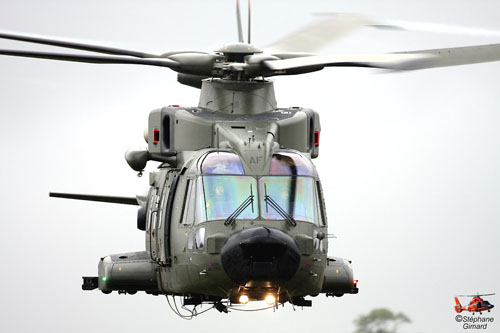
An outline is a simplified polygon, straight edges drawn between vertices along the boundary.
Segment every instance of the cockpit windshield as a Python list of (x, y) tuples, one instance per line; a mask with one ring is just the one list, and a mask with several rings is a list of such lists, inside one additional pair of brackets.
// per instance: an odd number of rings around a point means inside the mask
[(310, 177), (265, 176), (259, 179), (259, 200), (262, 211), (261, 212), (263, 218), (272, 220), (283, 219), (282, 215), (265, 201), (267, 195), (273, 200), (290, 216), (296, 220), (316, 223), (318, 221), (314, 179)]
[[(200, 210), (200, 221), (225, 219), (237, 209), (246, 199), (257, 191), (257, 183), (256, 179), (250, 176), (204, 176), (199, 178), (198, 186), (203, 186), (202, 197), (198, 197), (199, 201), (202, 206)], [(258, 215), (258, 210), (256, 206), (249, 205), (238, 216), (239, 219), (255, 219)]]
[[(256, 200), (247, 206), (238, 214), (237, 219), (255, 219), (260, 216), (264, 219), (273, 220), (287, 219), (279, 212), (280, 208), (288, 215), (295, 220), (317, 223), (318, 219), (318, 209), (315, 180), (311, 177), (269, 176), (257, 178), (250, 176), (235, 176), (199, 176), (196, 185), (197, 189), (196, 201), (197, 201), (195, 217), (196, 224), (206, 221), (226, 219), (238, 209), (249, 197), (255, 196)], [(270, 197), (279, 207), (278, 209), (265, 198)]]
[(300, 175), (313, 176), (313, 169), (311, 163), (299, 155), (294, 153), (281, 152), (273, 155), (271, 162), (270, 171), (270, 175), (289, 175), (291, 176)]
[(203, 174), (222, 174), (243, 175), (244, 173), (243, 167), (240, 159), (237, 154), (226, 152), (213, 152), (206, 155), (201, 161), (202, 165), (201, 170)]
[(215, 220), (242, 219), (251, 220), (259, 218), (270, 220), (284, 220), (293, 225), (297, 221), (316, 223), (320, 220), (317, 185), (313, 175), (313, 167), (310, 161), (295, 153), (282, 152), (274, 154), (271, 161), (270, 176), (255, 176), (245, 175), (239, 155), (229, 152), (210, 152), (201, 158), (197, 167), (201, 174), (197, 176), (193, 185), (191, 201), (196, 201), (194, 212), (191, 205), (191, 212), (186, 213), (186, 221), (193, 221), (197, 224), (202, 222)]

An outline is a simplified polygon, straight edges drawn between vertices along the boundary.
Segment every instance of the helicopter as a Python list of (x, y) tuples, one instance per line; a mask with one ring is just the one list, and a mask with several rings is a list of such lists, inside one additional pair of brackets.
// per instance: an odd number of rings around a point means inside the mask
[[(227, 45), (212, 54), (189, 52), (155, 56), (78, 44), (10, 35), (2, 35), (7, 38), (120, 55), (128, 57), (79, 56), (21, 51), (1, 51), (7, 55), (99, 63), (127, 63), (168, 67), (179, 72), (178, 78), (181, 83), (201, 88), (200, 106), (191, 108), (175, 105), (153, 111), (150, 115), (147, 137), (148, 148), (127, 151), (126, 158), (131, 168), (140, 173), (149, 160), (163, 163), (158, 171), (150, 175), (151, 188), (148, 195), (134, 198), (62, 194), (52, 193), (53, 197), (59, 197), (139, 205), (138, 228), (146, 233), (146, 251), (104, 257), (99, 264), (99, 276), (84, 278), (84, 289), (97, 288), (106, 293), (113, 291), (132, 293), (141, 290), (151, 293), (185, 295), (184, 303), (196, 305), (206, 301), (219, 305), (222, 298), (242, 304), (246, 295), (249, 300), (260, 300), (274, 294), (276, 304), (288, 301), (296, 305), (308, 304), (303, 297), (321, 292), (334, 295), (358, 292), (347, 260), (326, 257), (327, 226), (320, 181), (310, 160), (319, 156), (320, 123), (318, 113), (305, 108), (277, 108), (271, 83), (266, 77), (307, 73), (328, 66), (352, 66), (410, 70), (492, 60), (491, 55), (498, 47), (433, 50), (365, 57), (323, 57), (291, 52), (266, 55), (239, 38), (240, 43)], [(339, 271), (347, 273), (342, 280), (331, 281)], [(271, 184), (274, 176), (285, 182)], [(297, 188), (305, 189), (307, 193), (298, 193)], [(452, 55), (441, 57), (441, 51)]]
[[(488, 294), (465, 295), (458, 295), (454, 298), (456, 304), (454, 308), (457, 313), (461, 313), (463, 311), (468, 311), (474, 313), (478, 312), (481, 314), (483, 313), (481, 312), (486, 310), (489, 312), (495, 306), (481, 297), (486, 296), (496, 295), (493, 293)], [(459, 297), (473, 297), (467, 306), (462, 306), (458, 298)]]

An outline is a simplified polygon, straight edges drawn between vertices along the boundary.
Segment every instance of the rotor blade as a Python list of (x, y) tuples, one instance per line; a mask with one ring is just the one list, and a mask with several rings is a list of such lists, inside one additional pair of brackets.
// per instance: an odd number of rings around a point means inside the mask
[(267, 53), (309, 52), (314, 52), (318, 51), (333, 41), (342, 37), (362, 27), (372, 25), (373, 21), (361, 15), (344, 13), (323, 13), (317, 17), (321, 17), (309, 25), (282, 38), (264, 48)]
[(40, 44), (60, 47), (107, 54), (116, 55), (123, 55), (141, 58), (156, 58), (161, 56), (152, 54), (136, 51), (102, 46), (93, 45), (75, 42), (52, 39), (45, 38), (5, 32), (0, 32), (0, 38)]
[(305, 56), (280, 60), (266, 60), (262, 63), (272, 71), (284, 71), (292, 69), (298, 69), (317, 68), (318, 66), (357, 67), (366, 67), (392, 69), (404, 69), (429, 58), (430, 56), (426, 54), (364, 54), (342, 55), (323, 55)]
[(115, 196), (93, 195), (80, 194), (62, 193), (50, 192), (49, 197), (63, 198), (70, 199), (81, 200), (101, 202), (112, 203), (132, 205), (139, 205), (138, 201), (137, 201), (136, 197), (123, 197)]
[(139, 58), (98, 55), (82, 55), (58, 53), (46, 52), (11, 50), (0, 50), (0, 55), (34, 58), (56, 60), (87, 63), (102, 64), (135, 64), (156, 66), (174, 68), (178, 67), (179, 63), (170, 59), (158, 58)]
[(463, 36), (470, 36), (493, 37), (500, 37), (500, 31), (496, 30), (477, 27), (469, 27), (453, 25), (425, 22), (421, 22), (398, 20), (385, 20), (371, 24), (371, 26), (375, 28), (390, 29), (398, 30), (415, 31), (435, 33), (455, 34)]
[(236, 14), (237, 20), (238, 36), (238, 40), (240, 43), (244, 43), (242, 27), (241, 17), (240, 15), (239, 0), (236, 0)]
[(213, 66), (217, 59), (221, 57), (220, 55), (210, 54), (184, 52), (174, 54), (167, 58), (139, 58), (99, 55), (83, 55), (59, 53), (29, 51), (11, 50), (0, 50), (0, 55), (4, 55), (33, 58), (78, 62), (98, 64), (132, 64), (165, 67), (169, 68), (177, 72), (186, 74), (210, 76), (212, 73)]
[(470, 64), (496, 61), (500, 60), (500, 44), (472, 46), (454, 48), (426, 50), (381, 54), (328, 55), (326, 56), (305, 56), (280, 60), (267, 60), (263, 61), (264, 66), (273, 71), (299, 70), (306, 70), (314, 67), (317, 71), (319, 66), (333, 66), (366, 67), (379, 68), (395, 70), (414, 70)]
[(498, 61), (500, 60), (500, 44), (492, 44), (488, 45), (483, 45), (437, 49), (414, 51), (394, 53), (397, 54), (429, 55), (433, 56), (414, 63), (403, 69), (410, 70), (414, 70), (432, 68), (454, 66), (479, 63)]

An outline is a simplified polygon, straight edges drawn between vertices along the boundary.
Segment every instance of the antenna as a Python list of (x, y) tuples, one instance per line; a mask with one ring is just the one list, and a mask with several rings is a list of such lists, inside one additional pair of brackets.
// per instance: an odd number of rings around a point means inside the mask
[(251, 2), (252, 1), (248, 0), (248, 38), (247, 43), (250, 44), (251, 44)]
[(239, 0), (236, 0), (236, 11), (237, 21), (238, 35), (238, 39), (240, 43), (244, 43), (242, 28), (240, 12), (239, 5)]

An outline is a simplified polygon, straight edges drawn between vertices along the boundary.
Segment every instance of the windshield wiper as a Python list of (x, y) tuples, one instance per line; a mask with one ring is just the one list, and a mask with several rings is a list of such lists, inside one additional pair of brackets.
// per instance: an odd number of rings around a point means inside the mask
[(268, 209), (267, 205), (271, 206), (278, 214), (286, 220), (289, 226), (294, 227), (297, 225), (297, 224), (294, 218), (289, 214), (273, 199), (267, 194), (267, 187), (265, 183), (264, 185), (265, 194), (264, 196), (264, 200), (266, 203), (266, 211), (267, 213)]
[(228, 216), (224, 223), (224, 225), (231, 225), (235, 222), (237, 217), (249, 206), (252, 205), (252, 213), (254, 213), (254, 207), (253, 205), (254, 201), (253, 188), (251, 183), (250, 186), (250, 194), (236, 209), (233, 213)]

